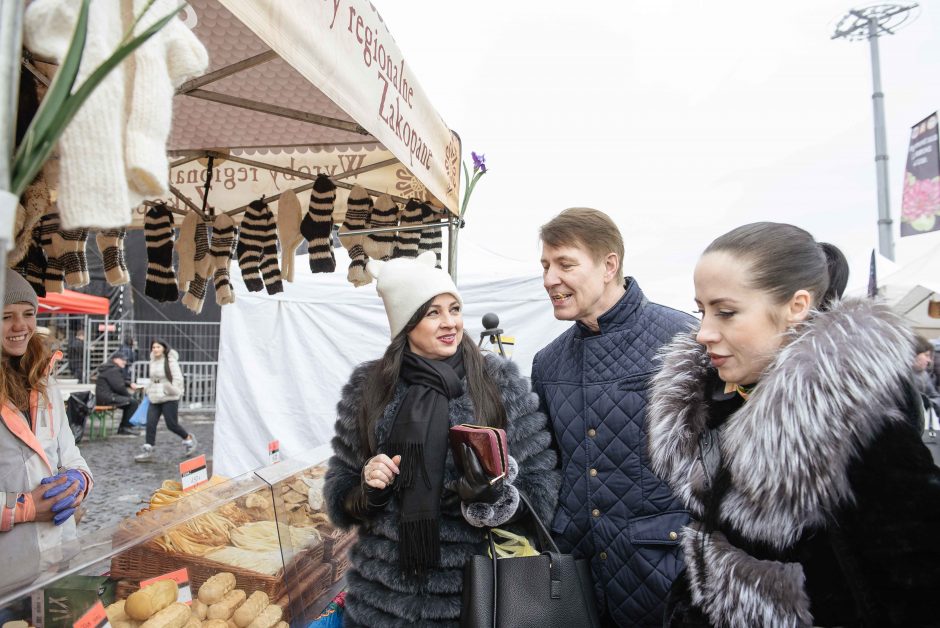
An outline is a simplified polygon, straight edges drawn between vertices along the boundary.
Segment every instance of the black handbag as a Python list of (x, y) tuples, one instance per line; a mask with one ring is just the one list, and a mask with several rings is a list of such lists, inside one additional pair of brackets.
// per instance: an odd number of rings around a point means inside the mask
[(525, 496), (520, 491), (520, 499), (524, 502), (535, 526), (538, 545), (541, 552), (538, 556), (497, 559), (492, 532), (487, 532), (491, 558), (487, 556), (473, 556), (465, 567), (462, 597), (461, 628), (599, 628), (600, 624), (595, 602), (589, 561), (561, 553)]

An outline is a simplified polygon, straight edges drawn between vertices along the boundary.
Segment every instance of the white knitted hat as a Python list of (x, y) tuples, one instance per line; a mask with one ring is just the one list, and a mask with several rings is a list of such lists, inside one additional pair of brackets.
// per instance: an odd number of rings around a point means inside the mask
[(462, 299), (451, 277), (446, 271), (436, 268), (436, 256), (433, 250), (420, 255), (416, 258), (399, 258), (388, 261), (372, 260), (367, 263), (367, 270), (376, 279), (377, 290), (383, 301), (389, 321), (392, 340), (405, 328), (410, 319), (424, 303), (441, 294), (453, 294), (462, 305)]

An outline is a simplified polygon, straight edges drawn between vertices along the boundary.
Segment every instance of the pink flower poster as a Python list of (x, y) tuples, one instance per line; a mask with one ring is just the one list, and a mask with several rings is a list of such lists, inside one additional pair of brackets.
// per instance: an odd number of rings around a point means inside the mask
[(904, 181), (901, 214), (901, 237), (940, 230), (940, 165), (938, 135), (938, 114), (934, 113), (911, 128), (912, 130)]

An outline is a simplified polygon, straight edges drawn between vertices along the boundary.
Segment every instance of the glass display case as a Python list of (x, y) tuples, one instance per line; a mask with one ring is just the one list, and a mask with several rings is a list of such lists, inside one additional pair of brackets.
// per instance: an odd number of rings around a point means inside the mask
[[(232, 479), (216, 480), (183, 494), (178, 482), (167, 480), (154, 494), (145, 510), (111, 528), (99, 530), (56, 548), (57, 555), (42, 561), (49, 565), (38, 573), (19, 573), (16, 567), (7, 565), (0, 576), (0, 624), (18, 619), (43, 628), (68, 627), (98, 600), (115, 609), (145, 581), (186, 568), (193, 599), (205, 581), (219, 573), (232, 574), (238, 595), (232, 594), (229, 605), (233, 612), (256, 591), (265, 604), (278, 605), (267, 617), (280, 616), (270, 628), (285, 620), (293, 626), (307, 626), (340, 590), (348, 562), (346, 552), (355, 534), (335, 529), (328, 520), (323, 507), (323, 480), (330, 451), (329, 446), (315, 449), (306, 458), (286, 460)], [(211, 618), (228, 620), (230, 628), (244, 628), (224, 615), (228, 608), (218, 607)], [(135, 624), (124, 625), (125, 616), (112, 616), (112, 625), (135, 628)], [(196, 617), (197, 603), (193, 602), (193, 627), (207, 617)]]

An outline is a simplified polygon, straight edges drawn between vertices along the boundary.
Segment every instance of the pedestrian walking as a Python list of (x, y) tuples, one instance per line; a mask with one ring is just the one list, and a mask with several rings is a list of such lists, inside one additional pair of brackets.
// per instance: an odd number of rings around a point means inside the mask
[(150, 402), (147, 414), (146, 441), (142, 446), (141, 452), (134, 457), (136, 462), (148, 462), (153, 459), (157, 428), (161, 416), (164, 418), (167, 428), (182, 439), (185, 456), (193, 453), (197, 445), (196, 437), (181, 427), (178, 421), (179, 404), (184, 392), (184, 383), (182, 371), (179, 365), (178, 355), (164, 340), (153, 340), (151, 347), (149, 376), (150, 380), (146, 388), (146, 394)]

